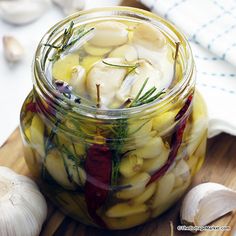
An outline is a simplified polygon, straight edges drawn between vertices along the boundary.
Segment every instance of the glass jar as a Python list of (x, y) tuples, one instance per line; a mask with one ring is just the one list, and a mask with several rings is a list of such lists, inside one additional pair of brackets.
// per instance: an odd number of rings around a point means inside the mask
[[(156, 15), (139, 9), (123, 7), (116, 7), (91, 10), (77, 13), (58, 23), (48, 31), (41, 41), (36, 52), (33, 67), (33, 89), (24, 102), (21, 112), (21, 133), (24, 145), (25, 159), (30, 170), (37, 180), (43, 193), (64, 212), (76, 220), (92, 226), (113, 229), (126, 229), (139, 225), (160, 215), (174, 204), (184, 193), (190, 184), (192, 178), (202, 165), (205, 155), (207, 131), (207, 117), (206, 108), (201, 96), (195, 89), (195, 67), (191, 51), (187, 40), (173, 25)], [(138, 22), (149, 22), (162, 31), (172, 44), (180, 41), (179, 57), (176, 75), (180, 76), (179, 80), (162, 99), (139, 107), (119, 109), (106, 109), (90, 107), (72, 101), (58, 92), (52, 87), (47, 78), (47, 66), (50, 49), (43, 44), (57, 42), (72, 20), (78, 26), (104, 19), (113, 20), (122, 19)]]

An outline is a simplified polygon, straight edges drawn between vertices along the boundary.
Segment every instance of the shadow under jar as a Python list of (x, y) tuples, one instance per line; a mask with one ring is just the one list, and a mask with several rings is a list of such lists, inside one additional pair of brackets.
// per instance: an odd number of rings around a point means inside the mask
[(48, 31), (41, 41), (36, 52), (33, 68), (33, 89), (24, 102), (21, 113), (21, 134), (23, 139), (26, 163), (40, 186), (43, 193), (64, 212), (76, 220), (92, 226), (111, 229), (126, 229), (139, 225), (160, 215), (174, 204), (184, 193), (190, 184), (192, 178), (202, 165), (205, 156), (207, 129), (207, 115), (205, 105), (200, 95), (195, 89), (195, 67), (190, 48), (186, 39), (173, 25), (156, 15), (139, 9), (122, 7), (116, 7), (79, 12), (58, 23)]

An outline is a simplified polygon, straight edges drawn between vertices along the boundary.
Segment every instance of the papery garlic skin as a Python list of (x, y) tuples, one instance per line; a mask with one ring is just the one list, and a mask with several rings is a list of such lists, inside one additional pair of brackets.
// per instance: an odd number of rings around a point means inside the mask
[(184, 224), (189, 224), (197, 226), (204, 226), (210, 223), (224, 215), (236, 209), (236, 191), (235, 191), (220, 184), (214, 183), (204, 183), (199, 185), (198, 185), (188, 192), (183, 201), (181, 209), (181, 222)]
[(37, 19), (44, 14), (51, 4), (51, 0), (10, 0), (12, 1), (2, 0), (4, 1), (0, 1), (0, 18), (9, 23), (17, 25), (20, 25), (29, 23)]
[(45, 200), (43, 196), (39, 191), (37, 186), (32, 180), (25, 176), (19, 175), (10, 169), (6, 167), (0, 167), (0, 230), (0, 235), (5, 236), (32, 236), (39, 235), (42, 225), (46, 218), (47, 214), (47, 205)]

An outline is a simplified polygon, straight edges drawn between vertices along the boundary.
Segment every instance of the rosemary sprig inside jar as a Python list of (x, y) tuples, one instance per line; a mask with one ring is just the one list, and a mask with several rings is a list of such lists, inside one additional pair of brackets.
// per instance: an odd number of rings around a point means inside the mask
[[(189, 46), (184, 37), (164, 20), (150, 14), (143, 14), (134, 10), (118, 8), (119, 9), (104, 9), (76, 14), (61, 22), (50, 30), (42, 40), (46, 45), (40, 44), (36, 54), (34, 72), (35, 77), (34, 92), (26, 102), (34, 101), (37, 105), (27, 104), (22, 111), (22, 132), (27, 155), (26, 160), (29, 166), (39, 177), (41, 187), (52, 200), (73, 217), (89, 225), (111, 229), (124, 229), (139, 225), (159, 215), (178, 199), (191, 183), (191, 179), (203, 162), (206, 139), (206, 122), (201, 100), (194, 90), (194, 72), (194, 64)], [(175, 44), (174, 39), (181, 42)], [(73, 23), (67, 20), (73, 18)], [(145, 20), (150, 17), (150, 22)], [(45, 176), (41, 176), (44, 170)]]

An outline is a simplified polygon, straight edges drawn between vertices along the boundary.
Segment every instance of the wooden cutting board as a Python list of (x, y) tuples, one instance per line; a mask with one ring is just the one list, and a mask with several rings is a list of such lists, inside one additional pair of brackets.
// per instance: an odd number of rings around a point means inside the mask
[[(179, 218), (179, 211), (181, 199), (174, 207), (160, 217), (155, 219), (150, 222), (138, 227), (129, 230), (119, 231), (111, 231), (101, 230), (83, 225), (74, 221), (59, 211), (48, 201), (48, 216), (43, 228), (40, 236), (49, 236), (53, 235), (60, 236), (109, 236), (107, 235), (118, 236), (122, 235), (125, 236), (170, 236), (170, 227), (169, 222), (172, 221), (175, 229), (175, 236), (188, 236), (193, 234), (186, 232), (178, 232), (176, 228), (180, 225)], [(206, 160), (203, 167), (194, 179), (192, 186), (204, 182), (212, 181), (213, 182), (221, 183), (232, 188), (236, 189), (236, 137), (224, 134), (223, 134), (209, 140), (208, 139), (207, 154)], [(9, 167), (19, 173), (31, 177), (28, 169), (25, 163), (23, 155), (22, 144), (18, 128), (13, 133), (0, 149), (0, 165)], [(233, 229), (233, 226), (236, 225), (236, 213), (231, 213), (214, 222), (212, 225), (219, 226), (229, 226)], [(200, 233), (199, 236), (234, 236), (231, 234), (233, 230), (229, 232), (208, 232)]]
[[(155, 219), (150, 222), (138, 227), (129, 230), (117, 231), (111, 231), (101, 230), (83, 225), (67, 217), (59, 211), (48, 201), (48, 215), (40, 236), (49, 236), (53, 235), (60, 236), (106, 236), (110, 235), (115, 236), (134, 236), (170, 236), (170, 226), (169, 222), (172, 221), (174, 225), (174, 236), (189, 236), (193, 234), (186, 232), (178, 232), (176, 228), (180, 225), (179, 218), (179, 211), (181, 199), (174, 207), (160, 217)], [(203, 167), (194, 180), (192, 186), (200, 183), (209, 181), (214, 182), (221, 183), (236, 190), (236, 138), (225, 134), (222, 134), (208, 141), (206, 160)], [(0, 165), (9, 167), (19, 173), (31, 177), (28, 169), (25, 163), (23, 155), (22, 144), (18, 128), (0, 148)], [(231, 213), (214, 222), (212, 225), (219, 226), (230, 226), (232, 230), (228, 232), (204, 232), (197, 235), (201, 236), (233, 236), (233, 228), (236, 223), (236, 213)], [(134, 0), (127, 0), (121, 5), (124, 5), (145, 8), (144, 6)], [(236, 234), (236, 227), (235, 229), (235, 236)]]

